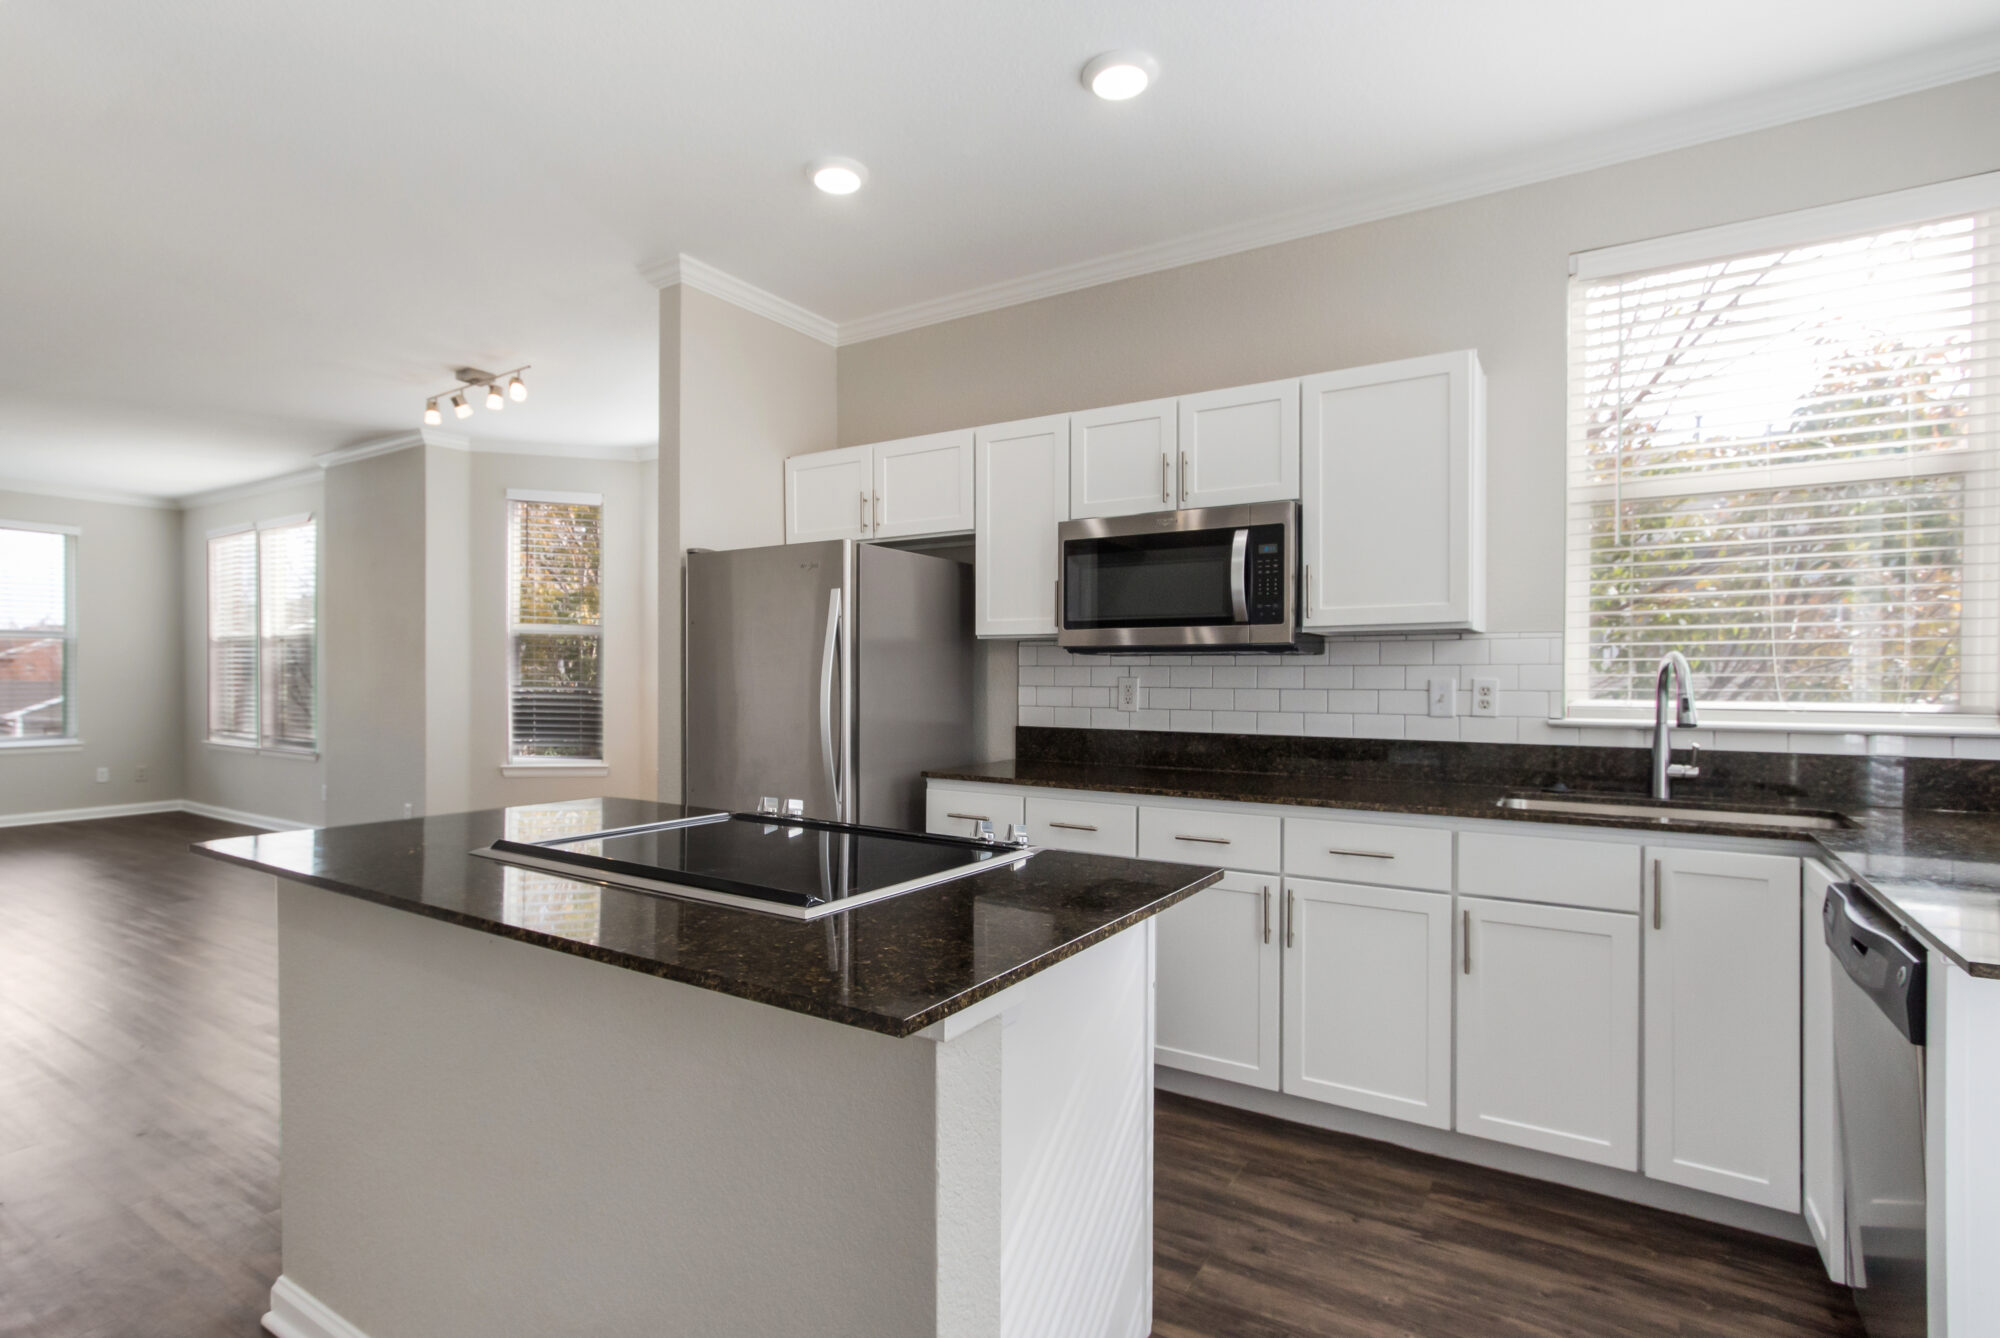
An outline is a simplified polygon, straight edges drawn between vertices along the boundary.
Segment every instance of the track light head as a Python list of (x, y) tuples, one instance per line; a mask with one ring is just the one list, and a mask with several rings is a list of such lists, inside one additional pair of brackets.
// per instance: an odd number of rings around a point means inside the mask
[(512, 378), (508, 386), (508, 396), (517, 403), (526, 401), (528, 393), (527, 387), (521, 376), (517, 373)]
[(455, 417), (462, 420), (470, 416), (472, 412), (471, 406), (467, 402), (461, 392), (452, 396), (450, 401)]
[(490, 383), (486, 388), (485, 407), (491, 411), (498, 411), (504, 408), (506, 402), (498, 383)]
[(426, 426), (439, 426), (442, 422), (442, 416), (435, 398), (427, 401), (423, 417), (423, 421)]

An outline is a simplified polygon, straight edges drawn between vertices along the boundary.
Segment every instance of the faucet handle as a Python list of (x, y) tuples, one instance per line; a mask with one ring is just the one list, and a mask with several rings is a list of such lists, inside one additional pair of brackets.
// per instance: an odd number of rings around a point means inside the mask
[(1687, 779), (1698, 778), (1701, 774), (1699, 763), (1699, 744), (1691, 744), (1689, 748), (1690, 762), (1685, 764), (1671, 763), (1667, 769), (1668, 777), (1676, 779)]
[(978, 819), (976, 823), (974, 839), (985, 842), (992, 843), (995, 839), (994, 827), (989, 819)]

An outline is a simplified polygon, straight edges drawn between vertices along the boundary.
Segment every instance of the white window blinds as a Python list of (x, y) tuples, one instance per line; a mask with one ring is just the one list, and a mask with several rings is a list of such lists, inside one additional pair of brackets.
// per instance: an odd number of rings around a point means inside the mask
[(601, 502), (576, 495), (545, 494), (512, 496), (509, 502), (510, 758), (523, 761), (597, 761), (603, 758), (603, 711), (600, 604)]
[(316, 526), (310, 519), (286, 521), (211, 537), (208, 543), (208, 677), (209, 737), (215, 741), (310, 751), (316, 743)]
[(1772, 219), (1772, 238), (1730, 253), (1666, 259), (1626, 272), (1581, 270), (1572, 284), (1565, 692), (1569, 711), (1651, 701), (1658, 657), (1671, 648), (1686, 652), (1704, 705), (1860, 715), (1995, 711), (1995, 362), (2000, 353), (1995, 214), (1988, 208), (1896, 217), (1896, 196), (1848, 211), (1843, 232), (1829, 234), (1827, 210), (1798, 218), (1796, 236)]
[(0, 743), (74, 738), (74, 626), (71, 599), (75, 536), (66, 532), (0, 523)]

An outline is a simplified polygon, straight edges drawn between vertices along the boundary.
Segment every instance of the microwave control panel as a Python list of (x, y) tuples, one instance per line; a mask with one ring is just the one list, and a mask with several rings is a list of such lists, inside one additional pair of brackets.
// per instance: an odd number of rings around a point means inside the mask
[(1274, 524), (1249, 527), (1248, 535), (1247, 602), (1251, 624), (1277, 624), (1285, 621), (1285, 591), (1287, 560), (1284, 526)]

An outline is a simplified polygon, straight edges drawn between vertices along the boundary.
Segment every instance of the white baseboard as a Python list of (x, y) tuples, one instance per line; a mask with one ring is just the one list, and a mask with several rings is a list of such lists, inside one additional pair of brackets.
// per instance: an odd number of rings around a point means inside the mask
[(183, 810), (183, 802), (179, 800), (160, 800), (128, 804), (96, 806), (13, 814), (0, 814), (0, 827), (24, 826), (142, 815)]
[(1419, 1152), (1521, 1175), (1800, 1244), (1812, 1244), (1803, 1215), (1783, 1212), (1652, 1179), (1638, 1173), (1597, 1165), (1448, 1130), (1442, 1130), (1166, 1067), (1155, 1067), (1156, 1088), (1292, 1122), (1388, 1143)]
[(293, 830), (311, 827), (312, 823), (258, 814), (181, 799), (171, 799), (129, 804), (97, 806), (0, 815), (0, 827), (11, 827), (75, 822), (173, 812), (185, 812), (269, 831)]
[(271, 1309), (262, 1318), (262, 1327), (279, 1338), (369, 1338), (366, 1334), (282, 1274), (271, 1290)]

